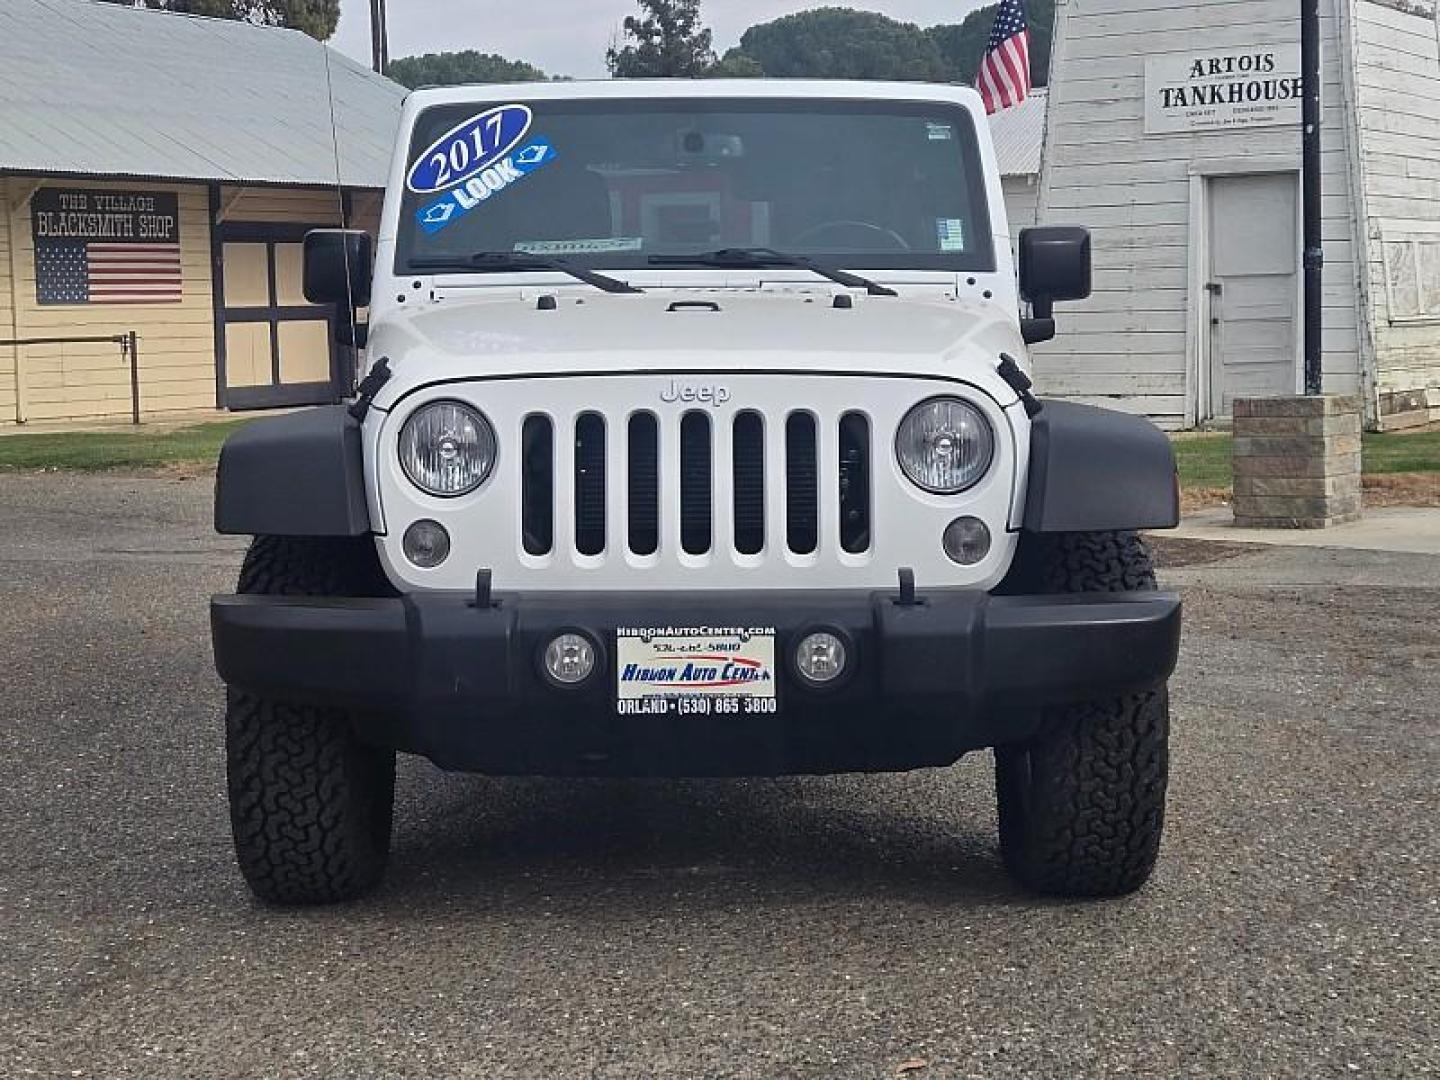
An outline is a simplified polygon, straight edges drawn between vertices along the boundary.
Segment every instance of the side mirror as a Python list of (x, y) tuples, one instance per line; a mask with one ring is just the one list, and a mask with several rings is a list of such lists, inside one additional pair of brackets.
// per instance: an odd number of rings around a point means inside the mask
[(372, 270), (371, 240), (369, 234), (360, 230), (318, 229), (307, 232), (304, 242), (303, 290), (308, 301), (317, 304), (339, 304), (343, 310), (353, 310), (368, 306), (371, 294)]
[(1055, 337), (1054, 302), (1083, 299), (1090, 295), (1092, 276), (1091, 238), (1087, 229), (1069, 226), (1051, 226), (1023, 229), (1019, 241), (1019, 283), (1021, 296), (1032, 304), (1033, 317), (1021, 320), (1022, 335), (1028, 345)]

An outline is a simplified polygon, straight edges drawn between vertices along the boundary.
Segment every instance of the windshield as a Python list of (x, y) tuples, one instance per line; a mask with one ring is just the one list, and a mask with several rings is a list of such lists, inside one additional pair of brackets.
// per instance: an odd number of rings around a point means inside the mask
[(456, 271), (483, 272), (504, 268), (502, 263), (469, 264), (476, 252), (523, 252), (611, 268), (646, 267), (653, 256), (701, 255), (721, 249), (762, 247), (813, 258), (829, 266), (868, 269), (994, 270), (994, 257), (975, 132), (965, 109), (932, 102), (688, 99), (676, 102), (640, 100), (506, 102), (437, 106), (420, 113), (412, 136), (398, 236), (397, 274), (453, 257)]

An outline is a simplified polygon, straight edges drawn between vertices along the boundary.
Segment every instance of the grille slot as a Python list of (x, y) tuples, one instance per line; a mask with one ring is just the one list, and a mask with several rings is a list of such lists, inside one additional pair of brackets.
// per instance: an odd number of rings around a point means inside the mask
[(711, 419), (706, 413), (691, 411), (683, 416), (680, 429), (680, 485), (681, 547), (687, 553), (693, 555), (706, 554), (712, 547), (712, 468)]
[(522, 427), (521, 523), (523, 548), (528, 554), (538, 556), (550, 553), (554, 542), (554, 455), (552, 422), (547, 416), (533, 415), (526, 418)]
[(869, 550), (871, 543), (871, 482), (870, 427), (867, 416), (857, 412), (850, 412), (841, 417), (839, 425), (839, 469), (838, 486), (841, 547), (846, 553), (856, 554)]
[(629, 419), (627, 451), (628, 457), (627, 525), (629, 549), (636, 555), (647, 556), (655, 554), (659, 546), (659, 515), (660, 511), (658, 422), (651, 413), (636, 413)]
[(788, 548), (796, 554), (808, 555), (816, 552), (818, 545), (818, 478), (816, 422), (810, 413), (794, 412), (786, 420), (786, 526)]
[(732, 477), (734, 520), (734, 546), (739, 553), (747, 555), (759, 554), (763, 550), (765, 541), (765, 471), (764, 428), (761, 416), (754, 411), (745, 411), (736, 416), (732, 427), (733, 443)]
[(605, 421), (598, 413), (582, 413), (575, 422), (574, 496), (576, 549), (581, 555), (594, 556), (602, 554), (605, 549), (606, 515)]

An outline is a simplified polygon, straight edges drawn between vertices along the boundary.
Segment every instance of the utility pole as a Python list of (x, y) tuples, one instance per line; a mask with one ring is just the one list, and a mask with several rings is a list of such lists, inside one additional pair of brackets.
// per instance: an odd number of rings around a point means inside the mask
[(1319, 0), (1301, 0), (1302, 125), (1304, 316), (1304, 385), (1307, 396), (1322, 394), (1322, 313), (1323, 257), (1321, 206), (1322, 187), (1321, 161), (1321, 54)]
[(384, 74), (388, 67), (388, 38), (386, 0), (370, 0), (371, 37), (372, 41), (372, 67), (377, 73)]

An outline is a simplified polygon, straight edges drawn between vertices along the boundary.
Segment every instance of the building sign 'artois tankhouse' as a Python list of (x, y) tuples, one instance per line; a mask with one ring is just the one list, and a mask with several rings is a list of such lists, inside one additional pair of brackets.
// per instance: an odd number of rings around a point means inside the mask
[(1299, 45), (1295, 44), (1168, 54), (1151, 58), (1146, 63), (1145, 131), (1150, 134), (1299, 124), (1302, 93)]

